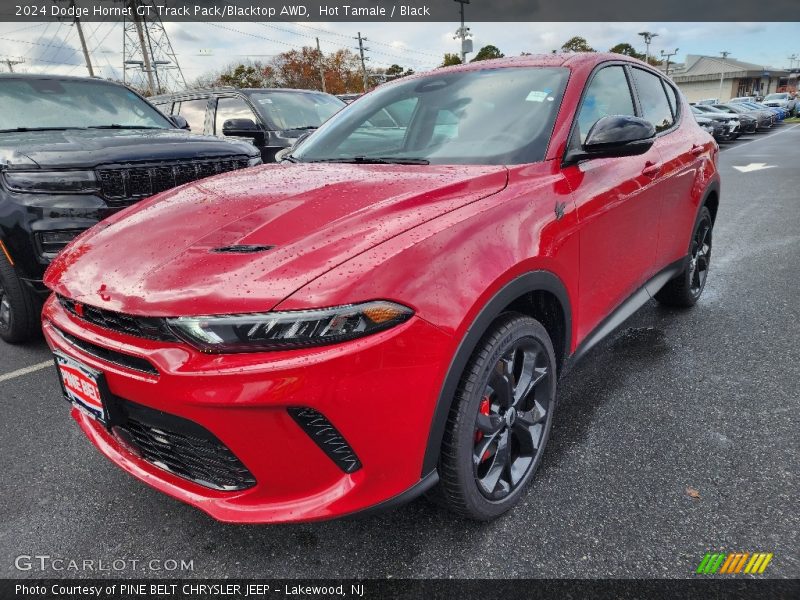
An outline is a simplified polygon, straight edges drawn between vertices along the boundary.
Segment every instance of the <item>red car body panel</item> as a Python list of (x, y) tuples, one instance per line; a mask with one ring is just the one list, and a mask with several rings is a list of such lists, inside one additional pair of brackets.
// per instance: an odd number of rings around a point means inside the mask
[[(643, 63), (611, 54), (531, 57), (494, 62), (495, 67), (564, 66), (571, 72), (544, 162), (517, 166), (273, 165), (215, 177), (163, 193), (100, 224), (68, 247), (46, 272), (46, 285), (59, 294), (98, 308), (151, 317), (241, 313), (319, 308), (384, 298), (413, 308), (415, 315), (400, 326), (357, 340), (312, 349), (234, 354), (204, 354), (186, 344), (142, 339), (92, 325), (67, 312), (53, 295), (43, 309), (44, 333), (51, 347), (103, 372), (113, 395), (194, 421), (214, 433), (256, 475), (256, 487), (236, 492), (214, 491), (166, 472), (130, 453), (102, 425), (73, 409), (73, 414), (94, 444), (110, 459), (141, 480), (226, 522), (275, 522), (323, 519), (359, 511), (400, 495), (420, 482), (438, 402), (460, 345), (485, 307), (510, 283), (529, 273), (546, 272), (564, 288), (570, 327), (563, 344), (565, 357), (574, 353), (603, 320), (661, 270), (686, 257), (698, 209), (709, 193), (718, 193), (715, 141), (695, 125), (685, 100), (681, 99), (683, 120), (642, 155), (562, 164), (575, 112), (590, 73), (602, 63), (621, 60), (645, 68)], [(291, 406), (307, 406), (325, 414), (361, 458), (363, 468), (349, 475), (342, 472), (285, 412)], [(160, 375), (136, 373), (77, 349), (59, 331), (98, 346), (150, 361)], [(262, 255), (213, 254), (209, 250), (234, 243), (276, 246)], [(455, 69), (487, 68), (490, 62)]]
[[(219, 176), (156, 196), (121, 217), (113, 217), (84, 236), (80, 245), (67, 248), (47, 274), (49, 288), (73, 299), (132, 314), (169, 316), (266, 311), (309, 281), (381, 241), (506, 187), (507, 171), (503, 166), (443, 166), (424, 169), (395, 165), (370, 165), (354, 170), (351, 165), (308, 165), (301, 168), (274, 164), (242, 172), (240, 177)], [(238, 244), (275, 246), (274, 250), (259, 255), (212, 253), (212, 249)], [(82, 278), (61, 278), (66, 269), (83, 273)], [(191, 209), (195, 218), (186, 218)]]

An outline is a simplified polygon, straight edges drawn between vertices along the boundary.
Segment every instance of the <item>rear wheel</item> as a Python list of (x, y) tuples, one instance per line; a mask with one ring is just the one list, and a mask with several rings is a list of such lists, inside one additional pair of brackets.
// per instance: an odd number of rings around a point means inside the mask
[(461, 516), (483, 521), (496, 518), (514, 506), (538, 467), (548, 438), (555, 406), (556, 366), (552, 343), (544, 327), (534, 319), (523, 315), (509, 313), (499, 318), (485, 335), (474, 352), (461, 379), (449, 417), (444, 438), (439, 468), (441, 497), (447, 507)]
[(692, 307), (700, 297), (705, 286), (710, 265), (712, 244), (713, 222), (709, 209), (704, 206), (701, 210), (692, 238), (689, 250), (689, 258), (686, 267), (682, 273), (667, 283), (655, 296), (656, 300), (665, 305), (680, 307)]
[(0, 253), (0, 338), (9, 343), (18, 343), (30, 340), (40, 332), (40, 304), (38, 300), (19, 278), (13, 267), (2, 253)]

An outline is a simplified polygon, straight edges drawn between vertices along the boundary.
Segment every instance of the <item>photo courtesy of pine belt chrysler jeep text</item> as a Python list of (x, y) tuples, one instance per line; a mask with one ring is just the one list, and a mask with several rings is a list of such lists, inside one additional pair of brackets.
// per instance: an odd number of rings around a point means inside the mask
[(557, 382), (570, 366), (651, 297), (672, 307), (695, 305), (706, 285), (720, 192), (717, 142), (695, 122), (688, 103), (668, 79), (642, 62), (613, 54), (520, 56), (441, 69), (384, 84), (341, 110), (276, 164), (223, 174), (168, 190), (106, 219), (71, 244), (50, 265), (44, 282), (54, 292), (43, 309), (43, 324), (74, 419), (101, 453), (135, 477), (224, 521), (258, 523), (320, 520), (395, 505), (423, 493), (434, 494), (457, 515), (480, 520), (494, 519), (515, 505), (541, 462), (556, 407)]

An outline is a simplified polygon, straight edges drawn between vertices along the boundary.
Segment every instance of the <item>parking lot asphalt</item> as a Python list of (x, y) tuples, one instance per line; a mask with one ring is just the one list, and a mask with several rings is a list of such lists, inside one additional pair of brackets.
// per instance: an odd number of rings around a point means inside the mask
[[(193, 560), (193, 569), (179, 574), (200, 577), (622, 577), (690, 577), (706, 551), (774, 552), (766, 576), (799, 578), (798, 501), (800, 494), (800, 299), (800, 125), (785, 125), (724, 146), (720, 159), (723, 187), (708, 284), (699, 305), (687, 311), (665, 309), (651, 302), (581, 362), (562, 383), (550, 444), (535, 480), (520, 505), (502, 519), (485, 525), (460, 520), (422, 499), (391, 512), (348, 520), (287, 526), (235, 526), (223, 524), (134, 480), (97, 453), (70, 418), (52, 367), (3, 378), (14, 371), (51, 359), (43, 341), (19, 348), (0, 344), (0, 470), (0, 577), (176, 576), (175, 572), (148, 569), (149, 560)], [(17, 570), (14, 560), (20, 555), (45, 555), (73, 560), (138, 560), (137, 568), (106, 571)], [(733, 167), (764, 163), (768, 168), (743, 173)]]

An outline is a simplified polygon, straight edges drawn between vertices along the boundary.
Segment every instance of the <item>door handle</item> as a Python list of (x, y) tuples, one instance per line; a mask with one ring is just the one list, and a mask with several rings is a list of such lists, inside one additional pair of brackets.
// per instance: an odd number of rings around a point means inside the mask
[(647, 161), (642, 171), (642, 175), (649, 177), (656, 177), (660, 173), (661, 169), (661, 165), (654, 163), (650, 161)]
[(703, 153), (705, 149), (702, 145), (696, 145), (696, 144), (692, 146), (691, 150), (691, 154), (695, 156), (698, 156)]

